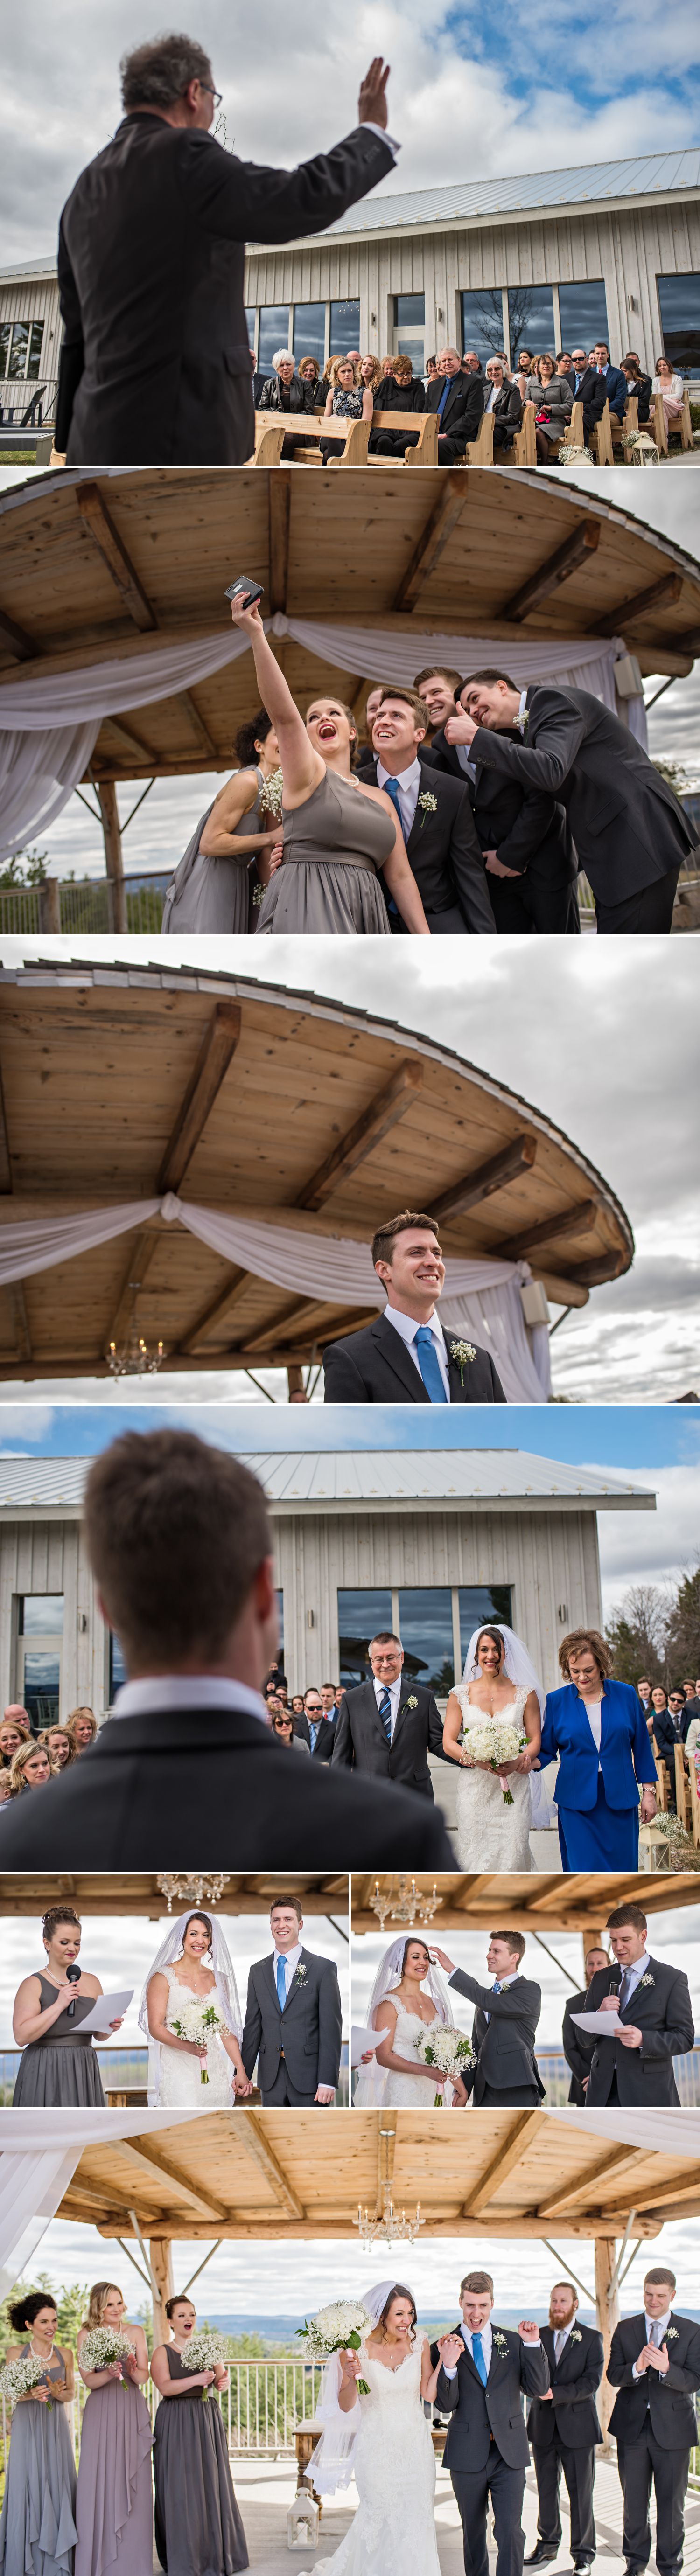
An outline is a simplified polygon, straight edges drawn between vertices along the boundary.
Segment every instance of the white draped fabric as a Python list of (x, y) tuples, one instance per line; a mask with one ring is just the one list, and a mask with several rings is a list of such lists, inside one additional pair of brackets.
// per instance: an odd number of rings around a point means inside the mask
[(129, 2114), (121, 2110), (101, 2110), (92, 2115), (84, 2110), (10, 2110), (0, 2113), (0, 2298), (4, 2299), (16, 2280), (30, 2270), (38, 2245), (61, 2203), (83, 2151), (90, 2145), (107, 2144), (112, 2139), (132, 2137), (191, 2119), (190, 2110)]
[[(100, 723), (195, 687), (250, 649), (247, 636), (231, 628), (174, 643), (144, 636), (136, 648), (59, 674), (25, 670), (0, 685), (0, 782), (4, 776), (10, 792), (4, 799), (0, 856), (10, 856), (58, 817), (90, 760)], [(265, 621), (267, 634), (295, 641), (316, 658), (367, 680), (389, 677), (400, 685), (412, 684), (417, 652), (462, 668), (502, 662), (506, 648), (502, 639), (464, 634), (416, 633), (398, 626), (362, 628), (345, 621), (299, 619), (278, 614)], [(519, 637), (506, 646), (512, 677), (523, 686), (541, 678), (589, 689), (619, 714), (614, 682), (614, 661), (626, 646), (618, 639), (575, 639), (554, 644)], [(633, 729), (641, 741), (646, 740), (643, 702), (632, 700)]]
[[(330, 1303), (383, 1309), (384, 1293), (371, 1261), (370, 1246), (337, 1236), (327, 1236), (203, 1207), (168, 1192), (165, 1196), (59, 1217), (0, 1224), (0, 1286), (61, 1264), (160, 1216), (168, 1223), (178, 1220), (226, 1261), (280, 1287)], [(550, 1390), (548, 1333), (545, 1326), (527, 1332), (519, 1289), (530, 1276), (528, 1264), (495, 1260), (448, 1258), (440, 1315), (447, 1331), (490, 1347), (508, 1402), (544, 1402)]]

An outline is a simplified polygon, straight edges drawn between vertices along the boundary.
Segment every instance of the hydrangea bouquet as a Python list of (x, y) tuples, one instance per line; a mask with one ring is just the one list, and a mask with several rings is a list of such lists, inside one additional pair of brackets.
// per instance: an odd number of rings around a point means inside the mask
[[(453, 2083), (474, 2060), (474, 2053), (469, 2037), (437, 2019), (424, 2027), (420, 2038), (416, 2044), (416, 2054), (427, 2067), (434, 2067)], [(435, 2093), (434, 2107), (442, 2107), (443, 2095), (441, 2090)]]
[[(180, 2006), (178, 2019), (173, 2021), (172, 2027), (178, 2037), (206, 2048), (212, 2035), (221, 2029), (221, 2016), (213, 2000), (205, 2003), (193, 1995)], [(205, 2062), (200, 2066), (200, 2081), (202, 2085), (208, 2084), (209, 2078)]]
[[(0, 2394), (12, 2411), (20, 2398), (30, 2393), (46, 2379), (47, 2364), (28, 2352), (13, 2361), (5, 2364), (0, 2372)], [(46, 2403), (51, 2409), (53, 2400), (49, 2397)]]
[[(109, 2326), (101, 2325), (91, 2329), (86, 2335), (80, 2348), (80, 2367), (90, 2372), (96, 2372), (109, 2368), (117, 2362), (121, 2363), (134, 2352), (135, 2347), (128, 2336)], [(122, 2376), (119, 2383), (123, 2390), (125, 2384)]]
[[(364, 2336), (372, 2331), (372, 2320), (359, 2301), (341, 2300), (321, 2308), (312, 2319), (296, 2330), (297, 2335), (304, 2338), (307, 2357), (312, 2361), (324, 2363), (341, 2350), (359, 2351)], [(369, 2394), (369, 2384), (360, 2377), (355, 2384), (360, 2395)]]
[[(207, 2328), (191, 2336), (184, 2346), (181, 2358), (187, 2372), (195, 2375), (200, 2372), (218, 2369), (226, 2364), (227, 2354), (220, 2336)], [(207, 2402), (210, 2394), (209, 2387), (203, 2387), (200, 2393), (202, 2402)]]
[(502, 1768), (505, 1762), (514, 1762), (527, 1745), (526, 1735), (516, 1726), (504, 1719), (491, 1716), (475, 1727), (463, 1726), (461, 1743), (473, 1762), (487, 1764), (499, 1777), (504, 1803), (513, 1804), (513, 1798)]

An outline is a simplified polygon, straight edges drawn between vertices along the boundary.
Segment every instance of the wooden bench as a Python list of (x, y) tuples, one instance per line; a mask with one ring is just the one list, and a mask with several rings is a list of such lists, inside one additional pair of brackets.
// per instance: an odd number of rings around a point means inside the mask
[(323, 463), (320, 450), (321, 439), (333, 433), (338, 465), (356, 468), (381, 459), (367, 459), (370, 429), (379, 428), (418, 433), (416, 445), (405, 448), (403, 462), (408, 466), (436, 466), (438, 462), (438, 427), (436, 414), (375, 410), (371, 420), (331, 420), (321, 415), (281, 415), (276, 412), (255, 412), (256, 436), (254, 464), (266, 468), (280, 463), (283, 440), (288, 433), (300, 441), (293, 461), (318, 465)]
[(677, 1814), (686, 1831), (692, 1832), (691, 1795), (688, 1760), (683, 1743), (676, 1743), (674, 1751), (675, 1785)]
[(657, 1812), (667, 1813), (669, 1809), (670, 1794), (668, 1772), (666, 1768), (665, 1757), (659, 1753), (655, 1738), (652, 1732), (651, 1743), (652, 1751), (656, 1762), (658, 1775), (656, 1791), (657, 1807)]
[[(658, 448), (660, 456), (669, 457), (669, 437), (662, 395), (658, 392), (652, 399), (652, 406), (650, 426)], [(694, 441), (691, 417), (689, 392), (687, 385), (684, 389), (682, 410), (680, 420), (672, 429), (671, 435), (680, 435), (682, 450), (692, 450)]]

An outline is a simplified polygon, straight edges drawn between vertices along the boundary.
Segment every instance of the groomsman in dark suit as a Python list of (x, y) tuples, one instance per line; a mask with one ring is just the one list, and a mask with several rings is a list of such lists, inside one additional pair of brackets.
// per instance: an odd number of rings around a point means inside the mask
[(465, 2576), (488, 2576), (487, 2511), (490, 2499), (494, 2515), (497, 2553), (496, 2576), (521, 2576), (524, 2547), (522, 2511), (529, 2452), (520, 2392), (534, 2398), (543, 2394), (549, 2383), (549, 2367), (537, 2324), (523, 2319), (516, 2333), (492, 2323), (493, 2281), (484, 2271), (467, 2274), (460, 2287), (461, 2324), (430, 2348), (433, 2367), (442, 2360), (435, 2396), (440, 2413), (450, 2417), (444, 2454), (462, 2522)]
[(679, 2107), (680, 2099), (675, 2081), (673, 2057), (690, 2052), (694, 2043), (694, 2017), (686, 1973), (648, 1954), (646, 1917), (641, 1907), (632, 1902), (621, 1904), (606, 1921), (615, 1960), (592, 1977), (583, 2011), (619, 2016), (625, 2032), (587, 2042), (585, 2032), (578, 2033), (589, 2058), (589, 2079), (585, 2096), (587, 2109), (618, 2106)]
[(700, 2325), (674, 2311), (672, 2303), (676, 2285), (674, 2273), (659, 2264), (644, 2277), (644, 2313), (623, 2320), (614, 2331), (607, 2371), (608, 2382), (619, 2391), (610, 2420), (610, 2430), (616, 2440), (618, 2469), (624, 2497), (623, 2549), (627, 2576), (639, 2576), (648, 2563), (651, 2549), (649, 2510), (652, 2482), (656, 2501), (656, 2563), (660, 2576), (681, 2576), (684, 2536), (684, 2504), (691, 2454), (697, 2440), (695, 2397), (700, 2385)]
[(484, 378), (473, 373), (466, 377), (462, 374), (459, 354), (454, 348), (448, 348), (438, 353), (439, 375), (428, 384), (426, 392), (426, 409), (438, 414), (438, 462), (449, 466), (464, 455), (467, 444), (477, 439), (484, 406), (485, 392)]
[[(418, 756), (428, 727), (428, 713), (416, 691), (385, 688), (372, 727), (373, 759), (363, 766), (363, 776), (389, 794), (403, 832), (408, 857), (433, 935), (494, 934), (496, 926), (470, 801), (463, 780), (445, 781), (432, 771), (428, 777)], [(391, 898), (387, 899), (391, 929), (399, 934), (405, 926)]]
[(321, 1695), (315, 1686), (311, 1686), (304, 1695), (304, 1717), (294, 1719), (295, 1730), (308, 1744), (312, 1759), (321, 1762), (329, 1762), (332, 1757), (334, 1741), (334, 1718), (324, 1711)]
[(562, 2048), (572, 2076), (567, 2100), (578, 2107), (584, 2107), (586, 2098), (586, 2086), (590, 2073), (590, 2051), (583, 2034), (573, 2021), (573, 2015), (584, 2012), (592, 1976), (598, 1970), (608, 1970), (610, 1962), (605, 1948), (596, 1946), (586, 1953), (584, 1964), (586, 1981), (584, 1989), (569, 1996), (564, 2011), (562, 2030)]
[(541, 1989), (536, 1982), (520, 1975), (520, 1965), (527, 1945), (518, 1931), (507, 1930), (491, 1933), (486, 1963), (493, 1983), (487, 1987), (457, 1967), (441, 1949), (431, 1952), (456, 1990), (476, 2005), (471, 2041), (476, 2053), (476, 2066), (465, 2079), (476, 2107), (537, 2107), (545, 2093), (535, 2057), (535, 2039), (541, 2008)]
[(323, 1354), (325, 1402), (436, 1403), (505, 1403), (506, 1397), (490, 1354), (442, 1330), (435, 1308), (444, 1284), (445, 1271), (435, 1227), (429, 1217), (406, 1210), (376, 1230), (372, 1243), (372, 1260), (387, 1295), (386, 1309), (371, 1325), (331, 1345)]
[(250, 1967), (241, 2054), (249, 2079), (258, 2063), (258, 2082), (265, 2107), (332, 2105), (339, 2078), (342, 2032), (342, 2015), (337, 1971), (333, 1961), (307, 1951), (302, 1944), (303, 1914), (299, 1897), (279, 1897), (273, 1901), (270, 1912), (273, 1953)]
[[(471, 798), (476, 829), (484, 861), (496, 928), (500, 934), (581, 935), (576, 886), (579, 863), (564, 805), (538, 786), (500, 774), (474, 758), (465, 743), (448, 741), (444, 724), (434, 735), (430, 751), (439, 769), (463, 779)], [(465, 712), (461, 691), (449, 715)], [(520, 734), (513, 729), (501, 738), (520, 743)]]
[(594, 363), (587, 368), (576, 390), (576, 398), (582, 402), (584, 439), (587, 444), (591, 431), (602, 417), (606, 400), (610, 402), (610, 414), (622, 422), (627, 400), (627, 382), (622, 370), (611, 366), (608, 344), (597, 343), (593, 355)]
[(350, 1769), (401, 1781), (432, 1801), (433, 1791), (427, 1752), (442, 1757), (443, 1724), (432, 1692), (403, 1675), (404, 1652), (400, 1639), (383, 1631), (370, 1641), (371, 1679), (347, 1690), (334, 1730), (333, 1769)]
[(602, 2335), (577, 2322), (578, 2299), (572, 2285), (567, 2281), (555, 2284), (550, 2294), (548, 2325), (541, 2330), (541, 2340), (549, 2366), (550, 2388), (532, 2402), (527, 2421), (538, 2487), (538, 2541), (524, 2564), (538, 2569), (556, 2558), (561, 2544), (560, 2483), (562, 2467), (570, 2504), (571, 2557), (576, 2576), (592, 2564), (596, 2553), (593, 2495), (596, 2444), (603, 2440), (595, 2399), (603, 2374), (604, 2352)]

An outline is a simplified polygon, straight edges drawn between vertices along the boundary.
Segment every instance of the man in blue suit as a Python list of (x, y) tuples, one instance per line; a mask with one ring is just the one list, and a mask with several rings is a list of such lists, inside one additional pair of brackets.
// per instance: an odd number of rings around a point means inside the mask
[(606, 400), (610, 403), (610, 412), (622, 422), (627, 399), (627, 385), (624, 373), (610, 364), (610, 353), (606, 343), (597, 342), (594, 352), (594, 364), (588, 368), (576, 386), (575, 398), (583, 403), (583, 417), (584, 439), (587, 444), (591, 431), (601, 419)]

